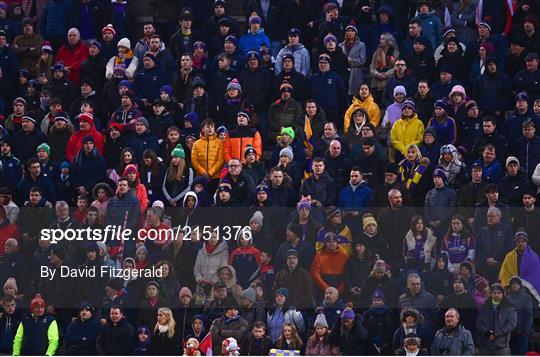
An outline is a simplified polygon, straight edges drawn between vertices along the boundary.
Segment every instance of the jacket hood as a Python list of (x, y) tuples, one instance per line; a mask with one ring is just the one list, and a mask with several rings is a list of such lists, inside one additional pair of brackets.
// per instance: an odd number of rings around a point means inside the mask
[(376, 13), (378, 16), (381, 12), (385, 12), (389, 14), (390, 16), (390, 21), (394, 18), (394, 14), (393, 10), (389, 5), (383, 4), (384, 5), (380, 6)]
[(194, 191), (190, 191), (188, 192), (187, 192), (183, 199), (182, 206), (183, 207), (185, 207), (187, 198), (190, 197), (194, 197), (195, 201), (195, 205), (194, 208), (197, 208), (198, 206), (198, 199), (197, 195)]
[(128, 164), (125, 168), (123, 173), (122, 176), (126, 176), (128, 170), (133, 169), (135, 170), (137, 179), (140, 179), (140, 175), (136, 165), (134, 164)]
[[(232, 288), (237, 282), (236, 274), (236, 270), (230, 265), (223, 265), (217, 269), (216, 274), (218, 274), (221, 269), (227, 269), (229, 270), (231, 274), (231, 278), (228, 282), (224, 282), (227, 286), (228, 288)], [(225, 245), (227, 246), (226, 242)]]

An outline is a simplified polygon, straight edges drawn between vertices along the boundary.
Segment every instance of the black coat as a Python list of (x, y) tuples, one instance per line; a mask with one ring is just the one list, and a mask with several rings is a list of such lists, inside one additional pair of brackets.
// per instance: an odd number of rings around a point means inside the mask
[(135, 339), (135, 331), (133, 326), (123, 317), (115, 326), (111, 321), (105, 327), (104, 325), (97, 339), (96, 347), (99, 355), (130, 355), (134, 345)]
[(176, 333), (170, 338), (167, 333), (162, 333), (156, 330), (152, 338), (150, 348), (150, 355), (178, 355), (181, 351), (182, 341), (177, 337)]
[(363, 324), (363, 318), (358, 315), (355, 320), (353, 328), (350, 331), (342, 333), (341, 324), (341, 319), (339, 319), (333, 327), (329, 337), (330, 343), (339, 346), (341, 354), (346, 356), (349, 355), (364, 355), (367, 351), (367, 345), (366, 340), (368, 336), (368, 331)]

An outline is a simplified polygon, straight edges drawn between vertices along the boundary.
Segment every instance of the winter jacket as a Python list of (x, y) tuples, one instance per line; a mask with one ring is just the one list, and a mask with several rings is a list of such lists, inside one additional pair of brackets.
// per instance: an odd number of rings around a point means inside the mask
[(523, 192), (530, 189), (534, 189), (531, 183), (527, 178), (524, 172), (520, 169), (515, 176), (506, 175), (500, 179), (498, 183), (499, 189), (500, 199), (508, 204), (512, 207), (522, 207), (522, 200), (521, 200)]
[(369, 277), (366, 279), (361, 287), (361, 292), (358, 300), (361, 302), (361, 307), (369, 307), (373, 294), (377, 290), (382, 291), (385, 297), (385, 304), (388, 306), (394, 307), (398, 306), (398, 286), (395, 280), (389, 276), (391, 272), (388, 272), (380, 278), (375, 277), (373, 272), (371, 272)]
[(423, 140), (424, 128), (424, 124), (419, 120), (417, 115), (415, 114), (412, 118), (408, 119), (401, 118), (393, 125), (390, 132), (390, 136), (392, 147), (397, 151), (404, 155), (406, 154), (407, 148), (410, 144), (414, 144), (419, 145)]
[(23, 203), (28, 199), (30, 191), (33, 187), (37, 187), (42, 191), (42, 195), (45, 199), (53, 204), (57, 203), (56, 202), (56, 191), (54, 183), (51, 178), (50, 178), (42, 173), (34, 180), (30, 175), (25, 176), (20, 182), (16, 192), (19, 199), (19, 203)]
[(11, 134), (12, 151), (13, 155), (17, 157), (22, 163), (26, 163), (29, 158), (36, 156), (36, 150), (39, 145), (43, 143), (47, 143), (47, 137), (40, 131), (37, 125), (32, 132), (26, 133), (21, 129)]
[(337, 202), (337, 206), (345, 209), (346, 211), (351, 210), (357, 210), (359, 211), (369, 207), (372, 197), (373, 191), (364, 180), (358, 186), (354, 187), (350, 184), (340, 190)]
[(325, 111), (327, 115), (331, 114), (334, 116), (339, 117), (340, 113), (344, 110), (346, 103), (346, 92), (343, 80), (335, 71), (330, 71), (325, 73), (319, 72), (312, 75), (309, 80), (312, 95), (314, 99)]
[(540, 70), (536, 70), (535, 72), (531, 72), (527, 69), (519, 70), (514, 78), (513, 82), (513, 86), (515, 91), (527, 91), (530, 99), (532, 101), (540, 97), (540, 91), (539, 87), (540, 79)]
[[(432, 233), (430, 229), (426, 228), (427, 232), (425, 236), (425, 240), (423, 243), (423, 249), (418, 255), (414, 254), (414, 258), (418, 259), (423, 256), (425, 264), (430, 263), (434, 257), (435, 250), (435, 246), (437, 239)], [(403, 255), (405, 256), (407, 253), (412, 251), (416, 253), (417, 249), (418, 250), (416, 246), (417, 242), (415, 235), (410, 229), (405, 236), (403, 244)], [(427, 217), (425, 221), (429, 221)]]
[(65, 67), (69, 67), (69, 74), (68, 79), (78, 86), (81, 79), (80, 75), (80, 71), (82, 63), (89, 57), (88, 48), (82, 41), (78, 41), (80, 42), (74, 46), (67, 44), (61, 47), (58, 51), (56, 57), (56, 62), (63, 62)]
[(115, 65), (120, 64), (125, 65), (126, 69), (126, 77), (130, 80), (134, 79), (139, 63), (139, 59), (133, 55), (133, 51), (129, 51), (125, 58), (121, 58), (118, 54), (108, 60), (106, 66), (105, 77), (110, 80), (113, 78), (113, 73)]
[(522, 125), (525, 121), (530, 120), (536, 125), (540, 125), (540, 119), (536, 116), (530, 111), (523, 114), (518, 113), (516, 109), (507, 113), (502, 123), (502, 127), (499, 133), (504, 136), (509, 143), (514, 144), (519, 138), (523, 137), (522, 130)]
[(416, 91), (417, 87), (417, 82), (416, 78), (411, 75), (405, 75), (404, 77), (400, 78), (394, 75), (394, 76), (388, 79), (385, 85), (382, 100), (385, 105), (389, 105), (394, 102), (394, 97), (393, 92), (395, 87), (399, 85), (405, 87), (407, 95), (411, 96)]
[(441, 189), (434, 188), (428, 192), (425, 199), (424, 212), (424, 217), (427, 223), (428, 222), (440, 220), (442, 222), (442, 226), (446, 226), (455, 212), (457, 205), (457, 196), (455, 191), (447, 186), (443, 186)]
[(158, 330), (156, 330), (151, 338), (150, 351), (149, 351), (151, 355), (178, 355), (181, 350), (181, 344), (177, 343), (180, 341), (175, 332), (172, 337), (168, 337), (168, 332), (161, 332)]
[(320, 290), (320, 292), (324, 292), (330, 286), (337, 288), (341, 295), (345, 290), (345, 285), (343, 281), (343, 275), (348, 256), (339, 249), (335, 251), (329, 251), (325, 249), (316, 254), (313, 260), (311, 268), (311, 272), (314, 282)]
[(15, 52), (19, 56), (21, 68), (23, 68), (31, 72), (35, 69), (40, 57), (43, 38), (38, 34), (35, 33), (29, 36), (25, 34), (22, 34), (16, 37), (13, 41), (13, 48)]
[(46, 314), (40, 316), (28, 315), (24, 317), (18, 327), (13, 343), (13, 356), (28, 355), (45, 355), (54, 356), (58, 347), (59, 337), (59, 331), (57, 323), (54, 317)]
[(433, 343), (430, 350), (432, 355), (445, 355), (458, 356), (475, 355), (475, 347), (471, 332), (463, 327), (462, 325), (458, 325), (454, 331), (450, 331), (446, 326), (436, 332)]
[(118, 194), (110, 199), (108, 200), (107, 209), (105, 217), (105, 225), (115, 225), (124, 227), (133, 231), (138, 227), (139, 219), (141, 211), (141, 204), (138, 198), (128, 192), (125, 194)]
[(123, 317), (116, 325), (109, 321), (107, 325), (102, 327), (97, 339), (96, 347), (99, 355), (130, 355), (136, 339), (134, 327)]
[(520, 162), (521, 167), (523, 168), (527, 177), (531, 178), (537, 166), (540, 162), (540, 137), (535, 136), (530, 140), (526, 139), (525, 137), (521, 137), (517, 139), (514, 145), (513, 153), (516, 155)]
[(364, 78), (363, 74), (362, 69), (366, 61), (366, 47), (365, 43), (357, 39), (349, 51), (345, 42), (340, 43), (339, 46), (343, 52), (348, 58), (350, 68), (347, 94), (350, 96), (353, 96), (357, 94), (360, 87), (364, 82)]
[(422, 28), (422, 35), (429, 39), (431, 44), (431, 48), (434, 49), (442, 42), (443, 38), (442, 28), (443, 28), (441, 21), (435, 14), (433, 10), (427, 14), (420, 14), (416, 17), (420, 20)]
[(513, 332), (513, 334), (529, 336), (530, 332), (533, 327), (533, 302), (528, 292), (525, 287), (520, 287), (520, 289), (515, 292), (511, 291), (507, 297), (510, 303), (515, 307), (517, 315), (517, 323), (516, 328)]
[(496, 225), (485, 226), (481, 228), (478, 234), (476, 242), (476, 261), (477, 267), (486, 267), (486, 259), (490, 257), (494, 258), (500, 266), (506, 254), (513, 248), (512, 231), (510, 227), (502, 222)]
[(484, 113), (495, 113), (496, 111), (503, 113), (510, 108), (512, 95), (512, 84), (510, 79), (508, 76), (497, 69), (496, 73), (492, 75), (486, 71), (476, 80), (474, 87), (474, 96), (477, 100), (477, 103)]
[[(485, 350), (494, 353), (498, 351), (509, 351), (509, 345), (511, 332), (516, 328), (517, 322), (517, 313), (515, 307), (511, 304), (507, 298), (503, 298), (497, 308), (494, 307), (491, 299), (487, 300), (480, 309), (476, 323), (476, 335), (477, 343), (481, 350)], [(496, 338), (493, 342), (489, 340), (489, 334), (491, 330)]]
[(171, 74), (165, 72), (165, 69), (160, 67), (159, 65), (155, 65), (153, 68), (149, 69), (144, 68), (143, 70), (137, 72), (135, 79), (135, 91), (138, 97), (142, 99), (146, 99), (150, 102), (156, 99), (158, 99), (160, 94), (159, 91), (162, 86), (169, 84), (169, 75)]
[(273, 295), (280, 287), (284, 287), (288, 289), (289, 295), (288, 301), (299, 310), (310, 308), (313, 306), (312, 294), (311, 294), (313, 282), (311, 275), (308, 271), (299, 266), (292, 272), (287, 268), (286, 268), (277, 273), (272, 289)]
[(225, 162), (227, 162), (234, 158), (239, 158), (244, 164), (245, 160), (244, 151), (248, 145), (253, 146), (257, 153), (257, 158), (260, 158), (262, 154), (262, 139), (260, 134), (257, 129), (246, 126), (237, 126), (236, 128), (230, 131), (224, 143), (224, 150), (223, 148)]
[(424, 318), (424, 322), (427, 328), (434, 327), (435, 319), (436, 319), (437, 301), (435, 297), (430, 293), (423, 288), (418, 295), (413, 296), (408, 288), (407, 288), (405, 293), (399, 297), (399, 305), (400, 309), (406, 307), (413, 308), (417, 310), (422, 314)]
[(250, 278), (256, 271), (260, 263), (260, 256), (261, 252), (256, 248), (252, 245), (248, 245), (250, 246), (244, 247), (240, 246), (236, 249), (231, 252), (229, 259), (230, 265), (238, 272), (237, 277), (238, 284), (244, 287), (249, 286), (249, 282)]
[(79, 130), (71, 135), (65, 154), (68, 161), (72, 162), (83, 147), (83, 139), (88, 135), (92, 137), (95, 143), (95, 147), (101, 155), (104, 155), (104, 139), (103, 134), (99, 133), (96, 129), (93, 124), (88, 131)]
[(329, 336), (329, 342), (340, 347), (340, 353), (345, 356), (350, 355), (362, 355), (366, 353), (367, 349), (367, 345), (366, 340), (368, 336), (368, 331), (364, 325), (363, 319), (361, 315), (357, 315), (354, 321), (354, 324), (352, 330), (346, 331), (341, 328), (341, 320), (340, 318), (332, 328), (331, 326), (331, 332)]
[(73, 355), (86, 355), (97, 354), (96, 347), (96, 342), (100, 327), (99, 321), (94, 318), (84, 321), (78, 318), (71, 321), (68, 326), (65, 337), (65, 343), (68, 350), (68, 354)]
[(482, 169), (482, 180), (486, 183), (498, 183), (499, 179), (501, 178), (503, 169), (500, 161), (497, 159), (490, 163), (485, 163), (483, 159), (481, 158), (474, 162), (474, 165), (479, 165)]
[(336, 186), (335, 181), (325, 170), (322, 175), (318, 178), (312, 175), (303, 181), (301, 188), (300, 193), (304, 196), (310, 195), (312, 199), (319, 201), (322, 205), (324, 207), (330, 206), (334, 204), (336, 200)]
[(211, 254), (207, 253), (206, 244), (198, 251), (194, 267), (195, 279), (197, 281), (201, 280), (210, 281), (214, 283), (218, 282), (217, 269), (222, 266), (228, 264), (229, 256), (227, 243), (222, 240)]
[(128, 140), (126, 146), (132, 149), (135, 155), (135, 161), (142, 164), (143, 158), (143, 154), (146, 149), (150, 149), (155, 152), (159, 152), (159, 145), (158, 140), (154, 134), (147, 128), (142, 134), (134, 133)]
[(292, 127), (296, 132), (300, 127), (300, 121), (303, 114), (303, 109), (300, 103), (291, 97), (288, 101), (284, 101), (280, 98), (270, 105), (268, 112), (267, 122), (268, 138), (273, 141), (280, 134), (283, 127)]
[(106, 180), (106, 165), (104, 157), (95, 148), (88, 154), (82, 148), (75, 158), (70, 168), (70, 172), (71, 182), (74, 188), (82, 186), (89, 192), (92, 192), (95, 185)]
[(242, 345), (245, 336), (248, 329), (248, 324), (246, 320), (239, 316), (230, 319), (224, 316), (213, 321), (213, 322), (210, 328), (210, 332), (212, 339), (213, 346), (221, 346), (223, 340), (229, 337), (232, 337), (236, 339), (239, 345)]
[(223, 159), (223, 142), (214, 134), (208, 138), (202, 131), (199, 139), (194, 143), (191, 154), (191, 160), (193, 168), (197, 175), (203, 175), (206, 173), (213, 179), (218, 178), (224, 162)]
[(71, 3), (67, 0), (54, 0), (46, 3), (43, 9), (43, 13), (41, 17), (40, 26), (40, 34), (45, 38), (57, 38), (66, 36), (68, 29), (68, 19)]
[(12, 155), (7, 156), (1, 155), (0, 160), (2, 174), (0, 176), (0, 185), (10, 188), (11, 192), (15, 192), (16, 189), (20, 182), (22, 178), (22, 172), (21, 161), (16, 157)]
[(238, 46), (246, 56), (249, 51), (253, 50), (258, 51), (263, 44), (270, 48), (270, 41), (264, 32), (264, 28), (260, 28), (257, 33), (252, 33), (250, 30), (239, 39)]
[(310, 65), (310, 55), (307, 49), (301, 43), (295, 46), (289, 44), (282, 48), (279, 52), (276, 58), (275, 74), (277, 75), (281, 73), (282, 69), (283, 56), (290, 53), (294, 58), (294, 67), (297, 72), (301, 73), (305, 76), (309, 75)]

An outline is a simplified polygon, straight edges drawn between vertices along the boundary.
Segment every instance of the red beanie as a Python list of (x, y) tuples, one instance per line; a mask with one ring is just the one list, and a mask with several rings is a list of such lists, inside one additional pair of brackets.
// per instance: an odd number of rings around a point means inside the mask
[(90, 124), (92, 127), (94, 124), (94, 119), (92, 114), (88, 113), (81, 113), (79, 117), (79, 121), (82, 122), (86, 122)]
[(36, 294), (34, 298), (31, 301), (30, 308), (31, 310), (35, 308), (36, 307), (46, 307), (46, 304), (44, 300), (41, 296), (40, 294)]

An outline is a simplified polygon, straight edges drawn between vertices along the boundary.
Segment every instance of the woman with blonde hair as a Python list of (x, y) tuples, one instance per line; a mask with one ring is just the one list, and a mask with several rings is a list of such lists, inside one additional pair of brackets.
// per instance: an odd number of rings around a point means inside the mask
[(399, 50), (393, 35), (385, 31), (380, 37), (379, 46), (374, 52), (370, 66), (370, 72), (372, 77), (371, 82), (371, 87), (374, 92), (374, 96), (377, 101), (380, 97), (385, 87), (387, 79), (394, 75), (394, 66), (395, 62), (399, 57)]
[(430, 184), (430, 180), (428, 171), (429, 167), (429, 159), (422, 157), (419, 147), (415, 144), (408, 145), (405, 157), (399, 164), (399, 172), (402, 182), (413, 198), (414, 207), (423, 207), (425, 195), (427, 192)]
[(162, 187), (163, 193), (170, 206), (176, 207), (178, 202), (184, 198), (184, 197), (190, 190), (191, 185), (193, 181), (193, 170), (187, 166), (185, 158), (186, 156), (185, 152), (181, 144), (179, 144), (171, 151), (171, 159), (169, 167), (166, 171)]
[(158, 309), (157, 318), (157, 322), (155, 326), (150, 348), (150, 355), (178, 355), (181, 351), (181, 344), (178, 340), (175, 332), (176, 324), (171, 308), (163, 307)]

